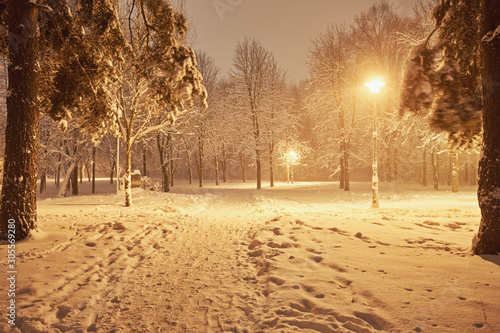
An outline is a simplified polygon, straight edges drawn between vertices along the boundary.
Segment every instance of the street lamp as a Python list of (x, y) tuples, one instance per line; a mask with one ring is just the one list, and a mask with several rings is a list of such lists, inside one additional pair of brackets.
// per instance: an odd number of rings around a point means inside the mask
[(294, 151), (290, 151), (290, 152), (285, 153), (285, 163), (287, 174), (287, 183), (292, 183), (293, 185), (294, 180), (293, 169), (294, 165), (298, 164), (300, 157), (300, 155)]
[[(379, 208), (379, 202), (378, 179), (378, 169), (377, 146), (377, 108), (376, 97), (374, 98), (373, 117), (373, 152), (372, 175), (372, 191), (373, 195), (372, 204), (372, 208)], [(375, 94), (380, 92), (380, 89), (386, 84), (381, 80), (376, 80), (369, 82), (365, 83), (365, 86), (369, 88), (371, 93)]]

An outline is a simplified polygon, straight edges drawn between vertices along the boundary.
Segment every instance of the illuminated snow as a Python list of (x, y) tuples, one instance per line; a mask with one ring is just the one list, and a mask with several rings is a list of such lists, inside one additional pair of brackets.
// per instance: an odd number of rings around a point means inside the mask
[[(469, 256), (468, 252), (480, 219), (475, 187), (453, 194), (449, 191), (427, 191), (418, 186), (380, 185), (380, 209), (371, 211), (371, 183), (352, 183), (352, 193), (338, 190), (338, 183), (277, 183), (275, 188), (256, 191), (253, 184), (228, 184), (203, 188), (177, 184), (169, 194), (133, 189), (134, 207), (123, 207), (123, 194), (115, 195), (115, 186), (104, 179), (96, 184), (100, 195), (38, 200), (40, 233), (17, 245), (18, 274), (17, 315), (24, 323), (23, 331), (124, 331), (197, 332), (214, 331), (311, 332), (311, 327), (320, 332), (475, 331), (477, 327), (488, 326), (494, 331), (500, 329), (500, 302), (498, 298), (500, 267), (498, 257)], [(79, 190), (90, 195), (90, 183), (85, 182)], [(57, 191), (48, 180), (49, 189), (44, 195), (51, 196)], [(0, 284), (0, 293), (5, 294), (5, 284)], [(0, 330), (8, 328), (2, 320)], [(7, 270), (3, 259), (0, 269)]]

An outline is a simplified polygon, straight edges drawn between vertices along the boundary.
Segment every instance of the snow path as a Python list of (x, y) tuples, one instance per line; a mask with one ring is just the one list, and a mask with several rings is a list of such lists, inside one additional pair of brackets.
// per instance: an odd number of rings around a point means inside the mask
[[(255, 190), (234, 185), (218, 188), (176, 187), (168, 194), (134, 190), (134, 207), (123, 208), (122, 196), (102, 195), (40, 200), (39, 207), (41, 232), (32, 239), (17, 244), (18, 279), (16, 296), (18, 332), (380, 332), (500, 332), (500, 300), (500, 261), (497, 256), (468, 256), (468, 249), (479, 222), (479, 212), (473, 189), (456, 194), (415, 189), (411, 191), (381, 188), (381, 210), (369, 210), (370, 200), (369, 184), (354, 184), (352, 193), (345, 193), (328, 184), (309, 184), (290, 186), (281, 184), (274, 189)], [(10, 332), (2, 315), (0, 332)], [(6, 294), (6, 284), (0, 284), (0, 294)], [(6, 251), (4, 243), (0, 248), (3, 256)], [(0, 269), (6, 271), (5, 262), (1, 262)], [(4, 309), (4, 297), (0, 305)]]

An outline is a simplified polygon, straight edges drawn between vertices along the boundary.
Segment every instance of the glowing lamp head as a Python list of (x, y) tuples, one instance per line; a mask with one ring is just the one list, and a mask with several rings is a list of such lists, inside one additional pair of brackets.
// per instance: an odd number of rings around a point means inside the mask
[(369, 82), (365, 83), (365, 86), (369, 88), (371, 93), (378, 93), (383, 86), (385, 86), (385, 82), (384, 82), (380, 80), (376, 80)]
[(290, 151), (289, 153), (288, 151), (288, 158), (290, 162), (294, 163), (298, 162), (299, 158), (299, 157), (298, 153), (294, 151)]

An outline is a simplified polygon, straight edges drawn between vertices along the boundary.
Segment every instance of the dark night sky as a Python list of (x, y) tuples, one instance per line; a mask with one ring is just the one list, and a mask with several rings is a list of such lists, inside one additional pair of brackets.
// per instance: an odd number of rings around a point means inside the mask
[[(187, 0), (186, 4), (189, 17), (196, 30), (196, 40), (193, 48), (204, 50), (215, 59), (217, 65), (221, 70), (221, 74), (226, 74), (231, 66), (234, 49), (237, 42), (245, 37), (254, 37), (259, 39), (265, 47), (273, 53), (279, 63), (288, 73), (288, 78), (296, 82), (307, 76), (307, 56), (308, 50), (311, 46), (311, 39), (326, 31), (327, 27), (332, 24), (341, 23), (351, 24), (356, 16), (378, 1), (368, 0), (242, 0)], [(415, 0), (389, 0), (396, 12), (401, 13), (411, 13)], [(216, 10), (216, 3), (227, 5), (226, 10)]]

